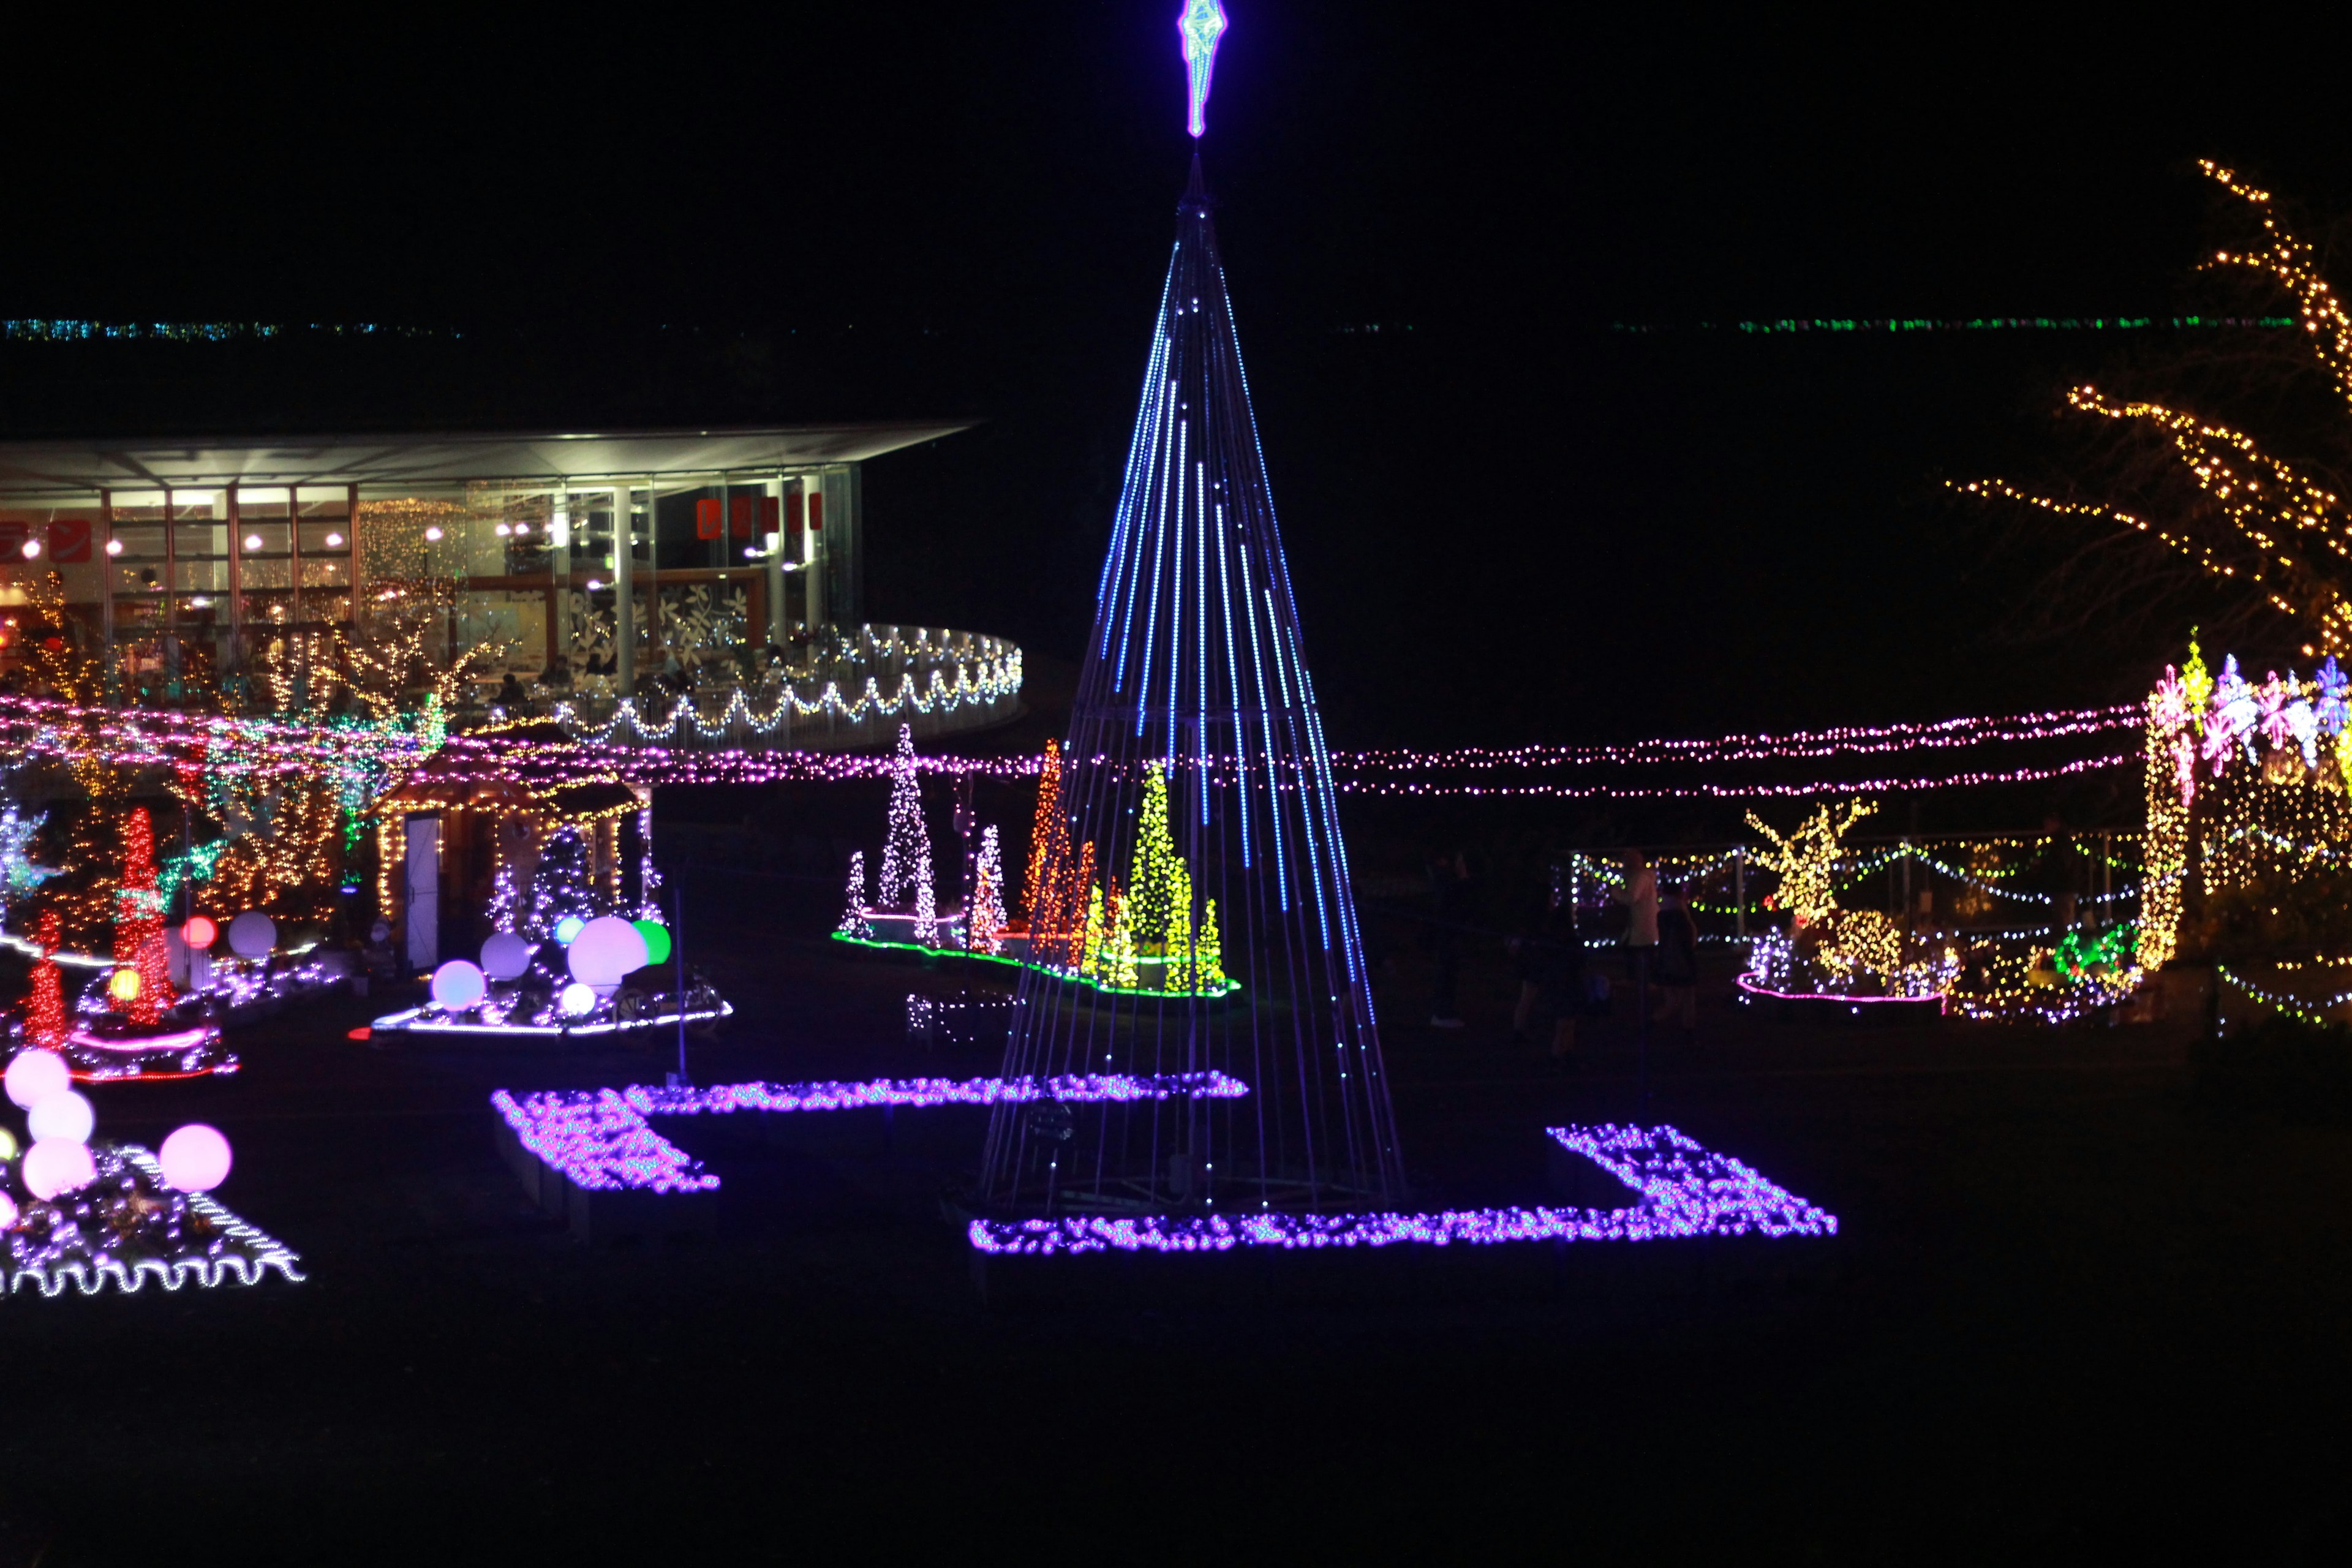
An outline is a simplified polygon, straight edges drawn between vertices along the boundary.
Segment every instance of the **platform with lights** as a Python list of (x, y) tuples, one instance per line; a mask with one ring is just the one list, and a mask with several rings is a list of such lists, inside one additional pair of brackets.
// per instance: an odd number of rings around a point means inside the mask
[(29, 1047), (14, 1053), (4, 1074), (6, 1094), (25, 1113), (28, 1141), (20, 1152), (14, 1133), (0, 1128), (0, 1261), (7, 1293), (95, 1295), (109, 1287), (135, 1293), (152, 1282), (165, 1290), (259, 1284), (272, 1273), (291, 1283), (305, 1279), (294, 1251), (225, 1208), (210, 1194), (228, 1175), (232, 1163), (228, 1142), (215, 1128), (195, 1122), (177, 1129), (152, 1152), (138, 1145), (93, 1140), (94, 1110), (75, 1089), (64, 1058), (49, 1051)]
[[(484, 944), (479, 963), (451, 959), (434, 971), (425, 1004), (374, 1019), (371, 1032), (441, 1037), (559, 1042), (683, 1026), (709, 1026), (732, 1016), (733, 1007), (707, 982), (688, 972), (682, 988), (665, 965), (673, 955), (669, 930), (653, 918), (566, 915), (553, 921), (547, 941), (536, 942), (512, 931), (495, 932)], [(644, 981), (647, 975), (670, 980), (667, 989)]]

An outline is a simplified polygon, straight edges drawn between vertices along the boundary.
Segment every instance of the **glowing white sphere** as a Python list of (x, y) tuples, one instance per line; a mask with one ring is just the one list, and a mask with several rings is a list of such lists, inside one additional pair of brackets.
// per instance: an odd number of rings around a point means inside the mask
[(593, 1011), (598, 1000), (596, 992), (593, 986), (575, 981), (565, 985), (558, 996), (558, 1006), (565, 1016), (574, 1017), (583, 1016)]
[(480, 1002), (486, 993), (486, 982), (483, 970), (467, 960), (451, 960), (439, 966), (433, 974), (430, 987), (433, 1001), (443, 1009), (454, 1011), (472, 1006)]
[(532, 944), (511, 931), (497, 931), (486, 941), (481, 951), (481, 968), (492, 978), (505, 980), (517, 979), (528, 970), (534, 950)]
[(629, 921), (615, 916), (601, 916), (588, 921), (568, 948), (567, 965), (573, 978), (603, 992), (617, 987), (627, 973), (647, 963), (647, 947), (644, 935)]
[(37, 1146), (45, 1141), (87, 1142), (94, 1124), (94, 1110), (87, 1098), (69, 1089), (45, 1096), (27, 1111), (27, 1128)]
[(29, 1049), (21, 1052), (10, 1061), (0, 1079), (12, 1103), (27, 1110), (54, 1094), (70, 1090), (70, 1070), (62, 1057), (47, 1050)]
[(181, 1126), (166, 1137), (159, 1149), (159, 1159), (166, 1184), (175, 1189), (190, 1193), (209, 1191), (220, 1184), (231, 1170), (232, 1159), (229, 1142), (222, 1133), (207, 1124), (194, 1123)]
[(92, 1183), (97, 1175), (90, 1153), (85, 1143), (65, 1140), (37, 1140), (26, 1154), (22, 1173), (24, 1184), (35, 1196), (46, 1200)]
[(558, 942), (567, 947), (576, 939), (587, 922), (583, 918), (576, 915), (565, 915), (555, 923), (552, 933)]
[(274, 921), (260, 911), (247, 911), (236, 916), (229, 925), (228, 938), (231, 950), (239, 956), (250, 960), (257, 960), (268, 956), (275, 946), (276, 933)]

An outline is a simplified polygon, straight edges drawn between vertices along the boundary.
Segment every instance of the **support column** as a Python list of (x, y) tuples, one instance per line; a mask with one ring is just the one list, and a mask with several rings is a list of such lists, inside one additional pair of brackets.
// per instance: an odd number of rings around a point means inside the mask
[(569, 672), (568, 605), (572, 564), (571, 529), (568, 486), (558, 488), (551, 515), (551, 584), (546, 598), (546, 658), (542, 674), (555, 668), (560, 658)]
[(812, 631), (825, 619), (823, 534), (824, 512), (823, 491), (815, 487), (815, 476), (807, 476), (801, 479), (805, 518), (803, 531), (803, 583), (807, 621)]
[(614, 553), (613, 583), (615, 597), (615, 620), (614, 681), (623, 699), (633, 695), (635, 672), (635, 612), (633, 597), (633, 566), (634, 535), (630, 517), (630, 489), (625, 482), (614, 486), (612, 534)]
[(788, 609), (784, 590), (783, 552), (788, 534), (782, 500), (782, 481), (780, 476), (764, 483), (763, 491), (771, 500), (779, 529), (773, 548), (768, 548), (764, 536), (759, 540), (765, 552), (765, 571), (768, 641), (778, 648), (786, 646)]
[(236, 482), (232, 481), (226, 489), (228, 628), (227, 644), (220, 660), (223, 669), (241, 669), (242, 637), (241, 568), (242, 557), (241, 514)]
[(106, 668), (110, 673), (115, 672), (114, 560), (107, 547), (113, 538), (113, 517), (110, 489), (101, 488), (99, 492), (99, 522), (96, 557), (100, 569), (101, 619)]

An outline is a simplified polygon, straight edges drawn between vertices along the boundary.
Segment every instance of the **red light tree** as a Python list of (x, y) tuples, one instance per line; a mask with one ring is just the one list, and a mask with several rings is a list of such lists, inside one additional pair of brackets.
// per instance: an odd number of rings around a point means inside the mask
[(67, 1032), (67, 1017), (61, 983), (61, 971), (54, 957), (62, 943), (62, 921), (55, 910), (42, 912), (36, 927), (36, 938), (43, 954), (32, 970), (26, 1003), (26, 1035), (33, 1045), (53, 1050), (63, 1045)]
[(128, 1000), (126, 1011), (133, 1023), (146, 1027), (160, 1024), (173, 997), (163, 929), (163, 897), (157, 888), (152, 821), (146, 807), (132, 810), (124, 827), (122, 873), (117, 895), (114, 955), (118, 967), (134, 969), (139, 982), (135, 994)]

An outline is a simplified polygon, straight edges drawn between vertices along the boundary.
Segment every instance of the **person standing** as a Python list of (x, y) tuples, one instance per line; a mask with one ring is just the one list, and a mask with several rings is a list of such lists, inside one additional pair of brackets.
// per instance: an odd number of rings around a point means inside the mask
[(1641, 847), (1629, 848), (1624, 854), (1622, 883), (1614, 898), (1628, 908), (1628, 922), (1624, 940), (1628, 952), (1628, 978), (1633, 992), (1634, 1016), (1643, 1025), (1644, 1040), (1650, 1005), (1651, 965), (1658, 939), (1658, 893), (1654, 872)]
[(1659, 919), (1659, 933), (1654, 973), (1664, 996), (1657, 1016), (1660, 1022), (1675, 1022), (1686, 1038), (1695, 1031), (1696, 981), (1696, 928), (1684, 893), (1679, 889), (1665, 895)]

